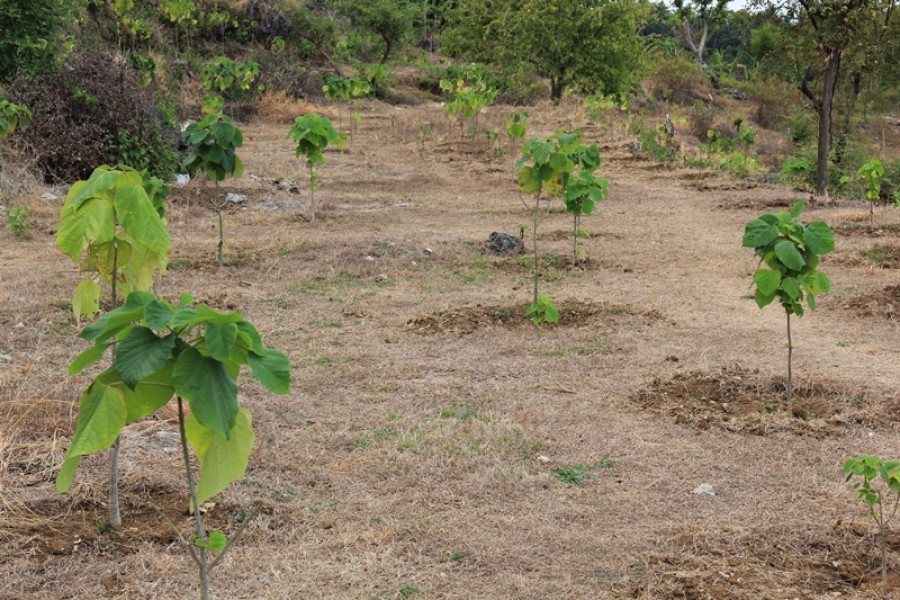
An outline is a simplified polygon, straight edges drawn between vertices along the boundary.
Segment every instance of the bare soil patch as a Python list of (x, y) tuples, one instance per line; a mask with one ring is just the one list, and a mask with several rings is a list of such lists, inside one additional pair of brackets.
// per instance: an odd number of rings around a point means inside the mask
[(713, 428), (756, 435), (767, 435), (778, 431), (820, 437), (843, 433), (853, 424), (863, 424), (869, 427), (892, 426), (900, 421), (900, 403), (877, 401), (837, 381), (809, 382), (795, 382), (793, 412), (790, 416), (785, 415), (785, 384), (783, 378), (765, 378), (758, 371), (732, 365), (715, 371), (693, 371), (676, 373), (670, 380), (657, 379), (634, 396), (635, 401), (646, 410), (673, 418), (674, 422), (702, 430)]
[[(444, 311), (408, 320), (407, 327), (412, 331), (421, 335), (432, 335), (442, 333), (470, 334), (481, 328), (498, 327), (510, 329), (532, 328), (536, 326), (525, 313), (528, 304), (511, 305), (477, 306)], [(559, 322), (551, 326), (560, 328), (589, 327), (599, 321), (608, 322), (625, 319), (637, 319), (646, 324), (656, 322), (661, 318), (659, 314), (654, 312), (641, 313), (626, 305), (610, 305), (585, 302), (569, 301), (558, 304)]]
[(871, 318), (878, 320), (886, 320), (894, 322), (900, 320), (900, 285), (891, 285), (878, 290), (844, 298), (838, 301), (838, 305), (857, 316)]

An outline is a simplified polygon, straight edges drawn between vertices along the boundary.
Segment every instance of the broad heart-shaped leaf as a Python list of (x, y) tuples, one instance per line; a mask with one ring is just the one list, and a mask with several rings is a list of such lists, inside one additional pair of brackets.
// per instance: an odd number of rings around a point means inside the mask
[(780, 262), (790, 269), (796, 271), (800, 271), (804, 267), (806, 263), (802, 256), (794, 244), (788, 240), (782, 240), (775, 244), (774, 251)]
[(815, 254), (820, 255), (833, 252), (835, 248), (833, 232), (829, 226), (823, 221), (816, 221), (811, 223), (806, 227), (803, 238), (808, 249)]
[(122, 173), (109, 167), (104, 165), (95, 169), (88, 180), (76, 182), (69, 190), (65, 203), (70, 204), (73, 208), (77, 209), (85, 202), (90, 199), (103, 197), (108, 194), (110, 189), (116, 184), (117, 180), (121, 177)]
[(779, 232), (776, 225), (766, 222), (762, 218), (752, 221), (747, 224), (742, 242), (743, 247), (760, 248), (766, 246), (777, 238)]
[(125, 425), (126, 415), (124, 396), (121, 391), (102, 382), (99, 377), (91, 385), (81, 399), (75, 434), (67, 453), (67, 457), (85, 455), (105, 449), (111, 446)]
[(122, 388), (127, 410), (126, 422), (130, 423), (153, 413), (167, 403), (174, 394), (174, 386), (172, 382), (173, 362), (168, 362), (162, 369), (142, 379), (132, 391), (124, 384)]
[(213, 322), (207, 322), (205, 329), (205, 340), (207, 348), (211, 357), (219, 361), (224, 361), (228, 360), (232, 347), (236, 341), (238, 330), (235, 324), (231, 323), (220, 324)]
[(215, 359), (203, 356), (194, 347), (186, 347), (176, 360), (173, 376), (176, 394), (188, 400), (193, 413), (201, 424), (228, 439), (238, 410), (237, 397), (237, 387), (235, 382), (225, 369), (223, 364)]
[(128, 263), (120, 266), (120, 288), (125, 294), (137, 290), (149, 290), (153, 285), (156, 272), (164, 273), (167, 262), (166, 257), (159, 255), (139, 242), (132, 241), (132, 258)]
[(85, 259), (81, 265), (81, 271), (97, 272), (105, 282), (110, 283), (116, 270), (130, 261), (132, 256), (132, 248), (120, 231), (111, 241), (100, 243), (89, 243)]
[(279, 351), (268, 349), (261, 356), (254, 351), (248, 354), (247, 359), (252, 372), (265, 388), (274, 393), (285, 394), (289, 392), (291, 380), (291, 366), (287, 357)]
[(136, 184), (118, 189), (115, 198), (115, 207), (120, 223), (132, 238), (158, 255), (167, 255), (171, 242), (167, 229), (139, 180)]
[(759, 291), (766, 297), (774, 296), (781, 282), (781, 272), (771, 269), (760, 269), (755, 272), (753, 279)]
[(162, 338), (159, 337), (146, 327), (134, 327), (130, 333), (117, 344), (114, 366), (116, 371), (130, 389), (134, 389), (137, 383), (149, 375), (158, 371), (164, 366), (171, 356), (176, 337), (174, 333)]
[(185, 433), (189, 443), (197, 455), (200, 466), (200, 477), (197, 487), (197, 501), (202, 503), (227, 487), (245, 474), (250, 455), (255, 439), (249, 412), (242, 409), (237, 412), (228, 436), (224, 437), (206, 427), (196, 419), (194, 413), (189, 415), (185, 424)]
[(802, 296), (799, 282), (796, 278), (790, 277), (782, 278), (781, 287), (791, 300), (796, 301), (800, 300)]
[(59, 227), (56, 239), (56, 245), (64, 253), (74, 260), (78, 259), (87, 247), (90, 241), (97, 244), (110, 241), (114, 238), (116, 231), (115, 216), (112, 203), (108, 199), (96, 198), (90, 198), (77, 208), (73, 204), (66, 203), (61, 210)]
[(543, 184), (540, 167), (536, 166), (532, 167), (526, 166), (520, 169), (517, 174), (517, 178), (521, 192), (527, 194), (534, 194), (540, 192)]
[(76, 285), (72, 300), (72, 308), (76, 321), (80, 321), (81, 316), (84, 315), (91, 318), (99, 312), (99, 305), (101, 293), (100, 285), (95, 281), (91, 279), (84, 279)]
[(168, 303), (157, 299), (148, 304), (144, 310), (144, 318), (150, 328), (156, 331), (160, 331), (166, 328), (174, 315), (174, 311)]
[(264, 352), (264, 348), (261, 337), (256, 328), (249, 322), (242, 320), (235, 323), (241, 335), (239, 335), (239, 341), (247, 341), (246, 348), (255, 352), (261, 356)]

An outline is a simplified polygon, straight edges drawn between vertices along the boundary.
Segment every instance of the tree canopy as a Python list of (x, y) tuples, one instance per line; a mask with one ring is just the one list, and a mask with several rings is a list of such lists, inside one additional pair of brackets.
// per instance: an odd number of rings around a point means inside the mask
[(450, 13), (444, 36), (444, 50), (449, 54), (469, 59), (508, 64), (519, 62), (532, 66), (538, 74), (551, 80), (551, 99), (558, 101), (567, 85), (585, 92), (621, 93), (633, 89), (639, 82), (642, 72), (642, 39), (638, 33), (649, 15), (650, 8), (647, 2), (638, 0), (462, 0)]

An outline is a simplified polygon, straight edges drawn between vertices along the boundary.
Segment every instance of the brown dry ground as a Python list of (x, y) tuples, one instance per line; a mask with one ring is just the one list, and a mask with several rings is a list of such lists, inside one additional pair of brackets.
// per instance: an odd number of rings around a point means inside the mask
[[(401, 108), (371, 104), (347, 153), (329, 152), (321, 173), (318, 221), (304, 220), (306, 197), (289, 189), (305, 183), (282, 124), (246, 124), (245, 177), (221, 190), (245, 193), (249, 199), (226, 214), (226, 268), (215, 269), (214, 193), (196, 184), (174, 191), (168, 221), (174, 238), (171, 269), (157, 285), (170, 298), (187, 289), (216, 308), (239, 310), (295, 364), (293, 391), (285, 396), (270, 397), (247, 378), (241, 396), (253, 413), (258, 442), (246, 477), (219, 496), (207, 515), (213, 526), (232, 532), (255, 502), (262, 511), (213, 578), (214, 597), (242, 599), (509, 598), (636, 598), (749, 599), (877, 598), (879, 562), (874, 525), (840, 472), (844, 459), (864, 453), (900, 459), (898, 211), (878, 211), (879, 230), (868, 234), (863, 205), (826, 203), (804, 214), (836, 225), (838, 252), (823, 261), (834, 287), (815, 312), (794, 323), (798, 409), (791, 419), (776, 408), (784, 385), (784, 314), (775, 306), (760, 312), (750, 297), (754, 257), (739, 246), (744, 224), (762, 211), (785, 207), (800, 196), (789, 189), (665, 167), (631, 155), (617, 135), (586, 126), (588, 140), (600, 142), (611, 196), (583, 223), (593, 236), (581, 242), (588, 261), (568, 269), (570, 219), (556, 209), (542, 219), (539, 239), (547, 268), (542, 286), (564, 309), (562, 326), (534, 327), (521, 316), (530, 291), (528, 266), (519, 257), (485, 256), (479, 247), (492, 231), (518, 232), (530, 220), (511, 178), (511, 155), (494, 157), (482, 139), (472, 150), (434, 105)], [(52, 481), (73, 429), (79, 394), (89, 379), (65, 377), (65, 365), (83, 348), (67, 308), (78, 275), (52, 244), (60, 200), (41, 199), (39, 189), (32, 199), (32, 235), (23, 241), (0, 237), (0, 598), (196, 598), (195, 571), (178, 536), (190, 531), (172, 420), (153, 419), (130, 426), (123, 441), (123, 530), (105, 533), (105, 456), (85, 460), (71, 493), (57, 498)], [(532, 134), (583, 124), (565, 109), (532, 109)], [(900, 535), (888, 539), (892, 586), (900, 569)], [(483, 124), (500, 130), (503, 109), (492, 109)], [(420, 127), (427, 119), (434, 125), (420, 157)], [(691, 493), (702, 483), (712, 484), (715, 496)]]

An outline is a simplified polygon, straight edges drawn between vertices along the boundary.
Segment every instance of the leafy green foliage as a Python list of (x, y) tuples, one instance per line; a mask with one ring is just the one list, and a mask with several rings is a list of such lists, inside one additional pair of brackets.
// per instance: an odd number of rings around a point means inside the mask
[(539, 325), (545, 322), (552, 324), (558, 323), (559, 315), (558, 309), (548, 295), (540, 295), (537, 302), (528, 306), (526, 310), (526, 315), (531, 317), (534, 323)]
[(220, 57), (203, 67), (203, 86), (207, 91), (221, 94), (225, 99), (232, 100), (238, 99), (251, 90), (254, 84), (258, 80), (260, 73), (259, 64), (251, 60), (244, 62), (235, 61), (226, 57)]
[[(73, 260), (79, 263), (81, 271), (95, 273), (101, 281), (113, 286), (124, 295), (136, 290), (148, 290), (152, 285), (155, 272), (164, 272), (171, 241), (163, 219), (168, 188), (160, 181), (128, 167), (113, 168), (101, 165), (87, 181), (79, 181), (72, 185), (61, 210), (56, 242), (58, 248)], [(76, 288), (72, 303), (76, 319), (80, 319), (81, 315), (93, 316), (99, 308), (100, 286), (91, 278), (81, 282)]]
[(9, 81), (17, 75), (35, 76), (49, 70), (54, 66), (63, 50), (63, 36), (65, 24), (75, 4), (66, 0), (4, 0), (0, 5), (0, 81)]
[(185, 293), (175, 306), (148, 293), (137, 291), (130, 294), (123, 306), (108, 313), (82, 331), (81, 337), (95, 344), (76, 358), (70, 367), (70, 374), (74, 375), (100, 360), (113, 341), (117, 341), (112, 366), (96, 377), (83, 395), (76, 430), (57, 484), (60, 494), (68, 490), (80, 457), (109, 448), (127, 423), (151, 414), (166, 404), (174, 396), (185, 398), (192, 410), (186, 424), (187, 440), (198, 456), (201, 470), (197, 501), (204, 502), (244, 474), (254, 439), (249, 412), (238, 406), (236, 379), (243, 365), (248, 365), (255, 378), (267, 389), (275, 393), (287, 393), (290, 383), (290, 363), (282, 353), (265, 347), (257, 330), (237, 313), (220, 313), (203, 304), (191, 307), (192, 298)]
[(315, 193), (317, 176), (314, 168), (324, 162), (324, 150), (331, 144), (343, 145), (346, 139), (346, 135), (335, 130), (331, 122), (328, 118), (313, 114), (296, 117), (287, 135), (296, 142), (296, 157), (305, 156), (310, 185), (311, 221), (315, 220)]
[(881, 570), (883, 591), (887, 594), (888, 589), (886, 540), (888, 523), (896, 516), (900, 500), (900, 460), (884, 461), (874, 456), (859, 456), (846, 460), (842, 471), (846, 474), (846, 482), (856, 477), (853, 485), (857, 492), (857, 497), (866, 503), (872, 517), (878, 525), (881, 549)]
[(741, 245), (754, 249), (755, 253), (767, 267), (756, 270), (753, 280), (756, 285), (755, 300), (760, 309), (778, 299), (787, 313), (801, 316), (805, 313), (801, 303), (805, 300), (811, 310), (815, 310), (815, 297), (821, 293), (829, 293), (830, 279), (817, 269), (821, 256), (834, 251), (834, 238), (830, 228), (824, 221), (816, 221), (805, 226), (798, 218), (804, 206), (804, 202), (800, 201), (793, 205), (790, 211), (764, 215), (747, 224)]
[(32, 118), (32, 114), (27, 106), (13, 103), (5, 99), (0, 98), (0, 140), (5, 139), (11, 135), (17, 130), (26, 130)]
[(230, 117), (220, 114), (211, 114), (199, 121), (188, 126), (185, 130), (183, 136), (190, 149), (184, 161), (184, 165), (191, 174), (203, 170), (213, 182), (218, 182), (230, 177), (240, 178), (244, 171), (244, 165), (236, 154), (236, 149), (243, 145), (243, 134), (233, 123)]
[(590, 94), (598, 90), (606, 93), (628, 92), (640, 82), (642, 71), (643, 41), (638, 32), (649, 14), (649, 4), (631, 0), (497, 0), (490, 2), (479, 0), (459, 0), (448, 13), (447, 25), (442, 34), (442, 49), (452, 56), (464, 56), (484, 62), (495, 62), (506, 67), (523, 64), (532, 65), (539, 75), (550, 79), (552, 100), (559, 101), (566, 86), (573, 85)]
[(350, 77), (343, 77), (338, 75), (326, 74), (324, 78), (325, 84), (322, 89), (326, 97), (329, 101), (336, 100), (347, 102), (353, 99), (367, 96), (372, 93), (372, 85), (365, 79)]
[(30, 228), (29, 218), (30, 214), (30, 207), (24, 204), (19, 206), (5, 208), (5, 222), (16, 238), (22, 238), (26, 236)]
[(467, 72), (467, 77), (458, 79), (454, 81), (440, 80), (440, 89), (451, 98), (446, 105), (447, 112), (451, 119), (456, 119), (459, 114), (470, 122), (469, 132), (470, 136), (473, 140), (477, 132), (478, 117), (484, 108), (493, 104), (497, 94), (497, 90), (489, 86), (484, 79), (478, 76), (479, 71), (472, 69)]
[(507, 136), (511, 139), (523, 139), (527, 132), (527, 125), (529, 114), (524, 111), (519, 112), (513, 112), (506, 116), (506, 130)]

